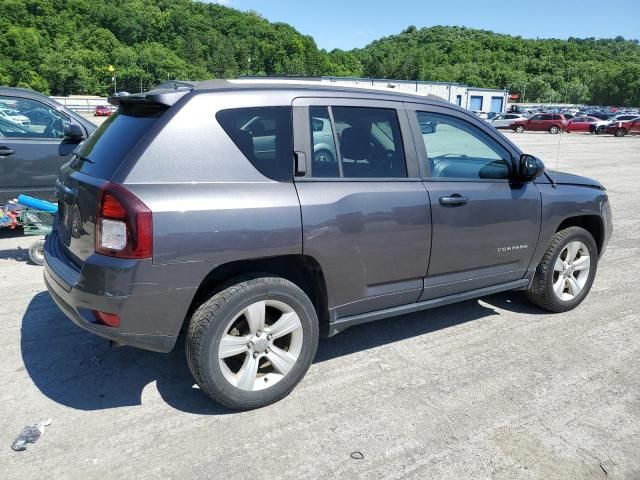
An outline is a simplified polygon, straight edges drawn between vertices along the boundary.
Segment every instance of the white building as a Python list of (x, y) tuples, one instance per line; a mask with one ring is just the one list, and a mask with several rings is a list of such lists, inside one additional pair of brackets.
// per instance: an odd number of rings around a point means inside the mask
[(381, 88), (391, 88), (396, 90), (426, 95), (433, 95), (438, 96), (448, 101), (473, 111), (505, 113), (508, 97), (508, 90), (492, 89), (470, 87), (466, 85), (455, 83), (399, 80), (341, 77), (324, 76), (316, 78), (322, 82), (346, 86), (355, 86)]

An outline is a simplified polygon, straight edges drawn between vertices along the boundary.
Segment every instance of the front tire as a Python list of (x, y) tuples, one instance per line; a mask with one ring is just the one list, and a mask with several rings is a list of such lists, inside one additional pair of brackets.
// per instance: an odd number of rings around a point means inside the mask
[(190, 369), (197, 383), (204, 392), (216, 401), (232, 409), (243, 410), (263, 407), (284, 398), (302, 379), (311, 365), (317, 349), (319, 333), (318, 321), (315, 308), (305, 293), (296, 285), (285, 279), (277, 277), (259, 277), (237, 283), (219, 292), (198, 308), (191, 318), (187, 332), (186, 342), (187, 358)]
[(589, 292), (596, 274), (598, 259), (598, 250), (593, 236), (587, 231), (579, 227), (570, 227), (555, 234), (536, 270), (532, 284), (526, 294), (529, 300), (540, 307), (553, 312), (563, 312), (573, 309), (581, 303)]
[(525, 129), (526, 128), (522, 125), (518, 125), (517, 127), (516, 125), (515, 132), (518, 133), (524, 133)]
[(625, 128), (618, 128), (617, 130), (616, 128), (615, 135), (617, 137), (624, 137), (627, 133), (627, 132)]
[(558, 134), (560, 130), (558, 126), (554, 125), (552, 125), (549, 129), (549, 133), (554, 134)]

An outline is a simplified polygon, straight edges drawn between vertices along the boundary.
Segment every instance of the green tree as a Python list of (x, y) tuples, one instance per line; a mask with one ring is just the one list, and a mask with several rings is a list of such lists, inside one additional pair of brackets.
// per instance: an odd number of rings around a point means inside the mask
[(187, 0), (0, 0), (0, 84), (28, 87), (52, 94), (106, 94), (112, 87), (111, 74), (106, 71), (107, 65), (115, 65), (119, 87), (134, 91), (174, 78), (198, 80), (215, 77), (234, 77), (240, 75), (325, 75), (374, 77), (466, 83), (478, 87), (508, 88), (532, 101), (565, 101), (612, 105), (640, 105), (640, 46), (637, 40), (603, 39), (534, 40), (461, 27), (416, 28), (412, 24), (398, 34), (382, 38), (358, 50), (319, 50), (314, 40), (284, 23), (271, 23), (255, 12), (243, 12), (216, 4)]

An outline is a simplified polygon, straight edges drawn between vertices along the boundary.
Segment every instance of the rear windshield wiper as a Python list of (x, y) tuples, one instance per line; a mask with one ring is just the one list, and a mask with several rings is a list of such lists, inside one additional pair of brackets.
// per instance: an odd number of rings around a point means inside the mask
[(92, 164), (95, 164), (95, 161), (92, 160), (87, 157), (83, 156), (79, 154), (76, 154), (76, 157), (78, 160), (88, 162)]

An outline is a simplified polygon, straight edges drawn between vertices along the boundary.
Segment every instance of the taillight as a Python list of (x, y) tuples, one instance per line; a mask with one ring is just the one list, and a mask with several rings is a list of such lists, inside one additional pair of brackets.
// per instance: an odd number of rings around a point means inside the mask
[(100, 190), (96, 222), (96, 252), (105, 255), (121, 258), (141, 259), (152, 257), (153, 245), (152, 214), (148, 207), (130, 192), (118, 184), (106, 183)]

